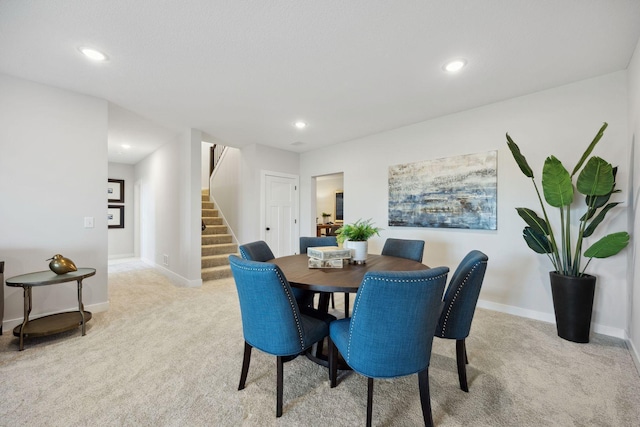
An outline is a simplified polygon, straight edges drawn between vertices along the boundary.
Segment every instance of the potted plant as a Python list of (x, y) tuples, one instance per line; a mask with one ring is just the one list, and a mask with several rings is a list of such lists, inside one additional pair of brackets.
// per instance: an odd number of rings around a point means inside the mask
[[(527, 208), (515, 208), (527, 225), (523, 231), (523, 237), (529, 247), (537, 253), (546, 254), (555, 269), (549, 273), (558, 335), (562, 338), (575, 342), (588, 342), (596, 280), (597, 277), (584, 273), (592, 258), (605, 258), (619, 253), (629, 243), (629, 234), (625, 232), (611, 233), (599, 239), (583, 252), (584, 239), (590, 237), (609, 211), (620, 203), (609, 201), (612, 194), (620, 191), (615, 188), (616, 168), (600, 157), (590, 155), (608, 126), (605, 122), (570, 174), (556, 157), (552, 155), (546, 158), (542, 171), (542, 189), (546, 204), (558, 209), (560, 232), (554, 232), (531, 167), (512, 138), (507, 134), (507, 144), (517, 164), (526, 177), (531, 179), (540, 203), (543, 219), (534, 211)], [(572, 220), (572, 208), (574, 200), (574, 188), (583, 196), (584, 214), (579, 218), (577, 228)], [(583, 267), (583, 257), (588, 259)], [(575, 187), (573, 180), (578, 173)]]
[(343, 243), (343, 247), (351, 249), (353, 254), (352, 259), (355, 262), (366, 262), (366, 259), (368, 251), (368, 239), (375, 235), (379, 235), (380, 228), (374, 226), (371, 219), (365, 220), (360, 219), (351, 224), (345, 224), (336, 231), (336, 237), (339, 243)]
[(322, 212), (322, 214), (321, 214), (323, 218), (323, 224), (328, 224), (330, 219), (331, 215), (330, 213)]

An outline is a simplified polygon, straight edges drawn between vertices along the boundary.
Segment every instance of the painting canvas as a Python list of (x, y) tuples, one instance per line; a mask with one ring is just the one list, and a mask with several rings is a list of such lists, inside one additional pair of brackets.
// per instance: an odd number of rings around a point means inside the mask
[(466, 155), (392, 166), (389, 169), (389, 226), (456, 228), (497, 230), (497, 150), (483, 153)]

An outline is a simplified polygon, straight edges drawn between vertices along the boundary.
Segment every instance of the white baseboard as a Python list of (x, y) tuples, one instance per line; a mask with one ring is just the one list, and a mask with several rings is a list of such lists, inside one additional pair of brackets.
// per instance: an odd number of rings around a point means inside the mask
[[(548, 313), (516, 307), (482, 300), (478, 300), (478, 307), (531, 319), (545, 322), (555, 324), (555, 315), (552, 313)], [(628, 341), (626, 333), (623, 329), (592, 323), (591, 330), (596, 333), (623, 339)]]
[(122, 254), (110, 255), (108, 256), (108, 260), (114, 260), (128, 258), (135, 258), (135, 254), (133, 253), (129, 253), (131, 254)]
[(477, 305), (478, 307), (490, 310), (515, 315), (521, 317), (542, 321), (548, 323), (555, 323), (555, 319), (554, 314), (525, 309), (519, 307), (511, 306), (483, 300), (479, 300)]
[[(157, 269), (177, 286), (184, 287), (202, 287), (202, 279), (190, 280), (181, 276), (170, 270), (158, 264), (154, 264), (153, 267)], [(149, 261), (144, 261), (147, 263)]]
[(632, 359), (638, 372), (639, 375), (640, 373), (640, 357), (638, 351), (638, 350), (630, 339), (626, 339), (627, 345), (627, 347), (632, 357)]

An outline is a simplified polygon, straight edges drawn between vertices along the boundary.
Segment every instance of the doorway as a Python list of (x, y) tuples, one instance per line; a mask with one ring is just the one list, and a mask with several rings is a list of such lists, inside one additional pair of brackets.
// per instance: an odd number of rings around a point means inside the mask
[(326, 227), (328, 225), (332, 225), (336, 228), (342, 225), (344, 216), (343, 205), (344, 207), (344, 173), (337, 173), (333, 174), (315, 177), (316, 183), (316, 225), (325, 225), (317, 228), (323, 235), (331, 233), (332, 228)]

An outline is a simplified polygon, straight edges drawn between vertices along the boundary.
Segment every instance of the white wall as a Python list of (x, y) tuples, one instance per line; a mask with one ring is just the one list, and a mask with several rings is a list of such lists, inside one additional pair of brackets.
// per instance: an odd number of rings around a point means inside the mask
[[(629, 193), (628, 202), (629, 215), (628, 228), (636, 231), (640, 229), (640, 217), (638, 204), (640, 199), (640, 164), (640, 41), (639, 41), (628, 70), (629, 108), (629, 136), (628, 140), (629, 150), (628, 165), (631, 172), (628, 188), (633, 188)], [(640, 276), (638, 268), (638, 254), (640, 254), (640, 240), (635, 233), (632, 233), (631, 246), (628, 256), (628, 278), (630, 285), (628, 295), (628, 300), (631, 307), (636, 308), (629, 314), (629, 334), (632, 353), (637, 367), (640, 373)]]
[[(86, 308), (91, 311), (102, 311), (108, 309), (107, 280), (107, 129), (108, 117), (106, 101), (0, 74), (0, 199), (0, 259), (5, 261), (5, 278), (35, 271), (48, 270), (48, 259), (58, 252), (73, 260), (78, 267), (94, 267), (98, 273), (84, 281), (83, 297)], [(32, 316), (78, 308), (75, 282), (34, 289)], [(23, 316), (23, 289), (5, 287), (5, 328), (20, 323)], [(84, 217), (94, 217), (94, 228), (84, 228)]]
[[(201, 211), (201, 177), (200, 173), (201, 133), (195, 130), (190, 130), (180, 135), (175, 141), (165, 145), (135, 165), (135, 189), (139, 193), (140, 215), (140, 255), (142, 259), (156, 265), (177, 284), (185, 286), (201, 286), (201, 241), (200, 237)], [(165, 254), (168, 260), (165, 264)]]
[[(241, 201), (240, 205), (239, 222), (242, 226), (237, 232), (236, 236), (241, 244), (261, 239), (260, 221), (262, 213), (260, 211), (260, 201), (261, 171), (268, 171), (294, 175), (299, 175), (299, 154), (259, 145), (252, 145), (242, 149), (240, 165), (240, 193)], [(315, 235), (315, 227), (312, 235)]]
[[(554, 319), (548, 275), (551, 267), (546, 258), (532, 252), (521, 238), (523, 224), (514, 209), (519, 206), (536, 207), (538, 203), (530, 181), (521, 174), (506, 145), (505, 133), (509, 132), (520, 147), (539, 177), (545, 156), (554, 154), (572, 168), (603, 122), (609, 122), (609, 128), (595, 152), (621, 168), (618, 174), (618, 183), (623, 192), (621, 199), (625, 200), (628, 189), (626, 78), (625, 71), (604, 76), (382, 133), (331, 147), (342, 154), (332, 158), (331, 162), (318, 162), (319, 151), (301, 154), (301, 234), (315, 232), (314, 213), (310, 211), (312, 204), (311, 177), (344, 170), (345, 222), (371, 217), (377, 225), (384, 228), (380, 237), (370, 240), (370, 252), (379, 253), (386, 237), (423, 238), (426, 242), (424, 262), (431, 266), (446, 265), (454, 268), (470, 249), (480, 249), (489, 255), (489, 265), (479, 305), (549, 321)], [(498, 231), (388, 227), (388, 168), (392, 165), (489, 151), (498, 149)], [(594, 310), (594, 331), (623, 337), (626, 321), (626, 253), (606, 260), (596, 260), (591, 264), (589, 272), (599, 277)], [(600, 233), (624, 230), (627, 226), (626, 211), (620, 208), (601, 227)]]
[(211, 194), (215, 202), (216, 207), (224, 219), (234, 235), (240, 228), (240, 204), (241, 200), (240, 183), (241, 150), (235, 148), (227, 147), (219, 163), (216, 167), (211, 178)]
[(201, 189), (205, 190), (209, 189), (209, 183), (210, 177), (209, 173), (210, 161), (210, 151), (214, 144), (202, 141), (201, 146)]
[(134, 166), (129, 164), (116, 163), (110, 162), (108, 165), (108, 179), (115, 179), (124, 180), (124, 228), (114, 228), (108, 229), (108, 255), (109, 259), (113, 259), (131, 257), (135, 256), (134, 244), (136, 232), (134, 217)]

